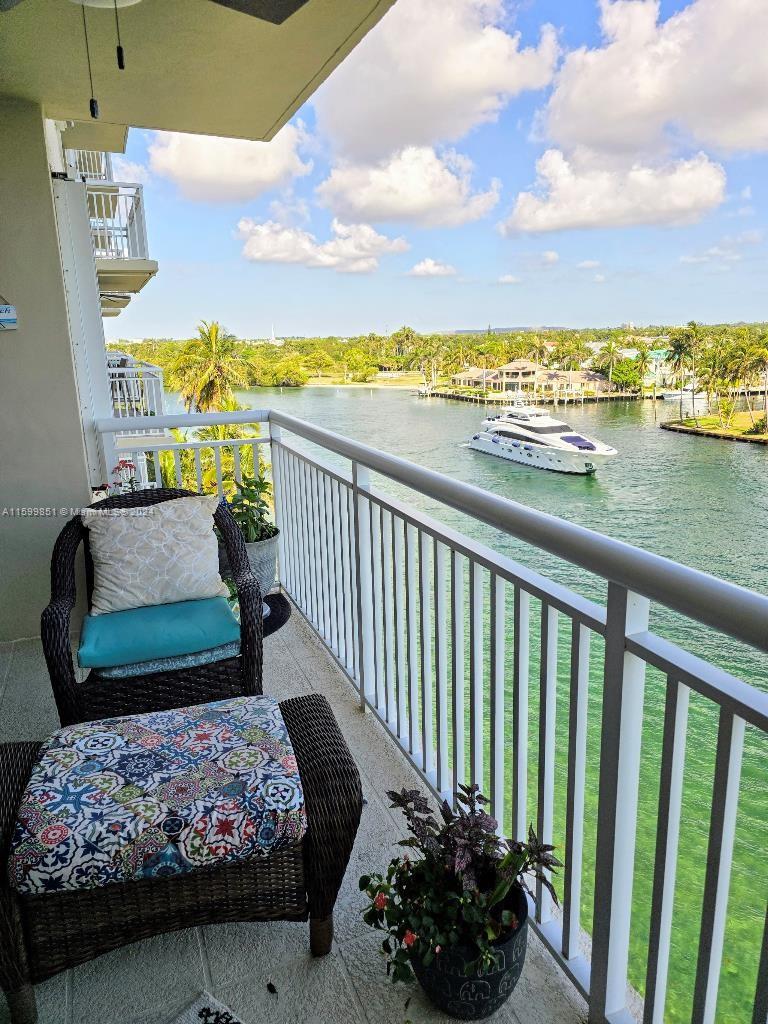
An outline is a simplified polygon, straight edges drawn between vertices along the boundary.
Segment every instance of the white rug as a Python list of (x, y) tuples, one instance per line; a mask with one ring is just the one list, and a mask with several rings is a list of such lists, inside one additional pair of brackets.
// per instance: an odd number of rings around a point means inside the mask
[(239, 1018), (213, 997), (206, 993), (202, 993), (198, 998), (177, 1016), (172, 1019), (168, 1024), (244, 1024)]

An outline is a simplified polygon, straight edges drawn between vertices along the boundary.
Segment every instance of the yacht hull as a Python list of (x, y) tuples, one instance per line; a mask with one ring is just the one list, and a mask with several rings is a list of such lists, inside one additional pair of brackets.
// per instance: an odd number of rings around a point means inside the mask
[(537, 450), (536, 446), (520, 442), (518, 446), (494, 441), (486, 436), (480, 435), (469, 440), (469, 448), (515, 463), (549, 471), (577, 475), (593, 475), (602, 456), (595, 452), (567, 452), (543, 447)]

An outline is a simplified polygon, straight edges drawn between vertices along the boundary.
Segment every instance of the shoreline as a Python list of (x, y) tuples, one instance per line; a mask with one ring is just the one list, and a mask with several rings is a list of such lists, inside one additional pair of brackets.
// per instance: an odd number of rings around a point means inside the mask
[(768, 435), (755, 435), (737, 434), (732, 432), (684, 425), (678, 422), (671, 421), (660, 424), (661, 429), (679, 433), (730, 441), (750, 443), (762, 445), (768, 445)]

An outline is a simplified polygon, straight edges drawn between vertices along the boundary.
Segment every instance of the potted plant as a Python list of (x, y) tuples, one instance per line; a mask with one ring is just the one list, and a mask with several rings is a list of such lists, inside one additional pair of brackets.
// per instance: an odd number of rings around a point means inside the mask
[(558, 900), (546, 872), (561, 866), (548, 845), (541, 844), (531, 827), (527, 843), (499, 838), (496, 820), (483, 809), (488, 802), (476, 785), (459, 787), (455, 812), (445, 800), (440, 808), (441, 822), (435, 819), (427, 799), (417, 790), (388, 793), (392, 806), (403, 810), (411, 836), (398, 844), (413, 849), (419, 855), (412, 859), (408, 854), (392, 859), (385, 875), (362, 875), (358, 886), (371, 899), (362, 914), (366, 923), (387, 933), (382, 945), (392, 981), (408, 981), (415, 975), (432, 1003), (449, 1015), (474, 1021), (491, 1015), (508, 999), (521, 974), (526, 949), (528, 912), (526, 876), (535, 877)]
[[(276, 583), (277, 545), (279, 530), (268, 518), (269, 508), (267, 501), (270, 491), (270, 485), (260, 470), (258, 476), (243, 475), (242, 481), (235, 480), (237, 492), (229, 501), (229, 508), (243, 535), (251, 566), (260, 586), (262, 597), (266, 596)], [(219, 542), (220, 570), (223, 576), (229, 575), (231, 571), (225, 547)], [(268, 605), (264, 604), (265, 615), (269, 613)]]

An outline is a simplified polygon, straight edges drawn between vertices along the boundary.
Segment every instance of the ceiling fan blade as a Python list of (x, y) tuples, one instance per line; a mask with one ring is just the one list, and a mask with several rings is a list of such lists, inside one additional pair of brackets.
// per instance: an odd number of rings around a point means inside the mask
[[(281, 24), (309, 0), (212, 0), (212, 1), (230, 9), (276, 24)], [(0, 0), (1, 5), (6, 0)]]

